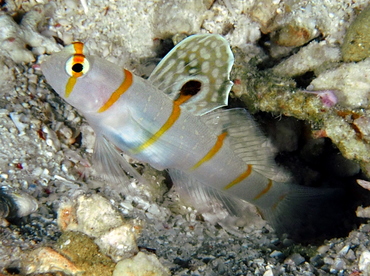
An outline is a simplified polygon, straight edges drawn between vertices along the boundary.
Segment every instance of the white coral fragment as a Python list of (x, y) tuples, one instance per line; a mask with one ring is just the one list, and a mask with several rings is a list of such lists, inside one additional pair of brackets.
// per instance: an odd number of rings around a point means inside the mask
[(301, 75), (309, 71), (314, 71), (325, 63), (336, 62), (340, 60), (341, 56), (339, 48), (334, 46), (330, 45), (324, 41), (319, 43), (314, 41), (305, 47), (304, 47), (296, 54), (290, 57), (283, 61), (273, 68), (273, 72), (278, 75), (287, 76), (294, 76)]
[(54, 8), (54, 4), (51, 3), (44, 6), (40, 5), (34, 6), (32, 10), (25, 14), (19, 26), (9, 15), (4, 14), (0, 15), (0, 47), (3, 51), (0, 52), (0, 54), (8, 57), (17, 63), (23, 62), (27, 63), (35, 61), (35, 58), (32, 52), (26, 48), (27, 45), (34, 48), (38, 54), (59, 51), (59, 49), (53, 38), (49, 38), (44, 36), (39, 33), (38, 28), (39, 24), (45, 19), (47, 15), (53, 12)]

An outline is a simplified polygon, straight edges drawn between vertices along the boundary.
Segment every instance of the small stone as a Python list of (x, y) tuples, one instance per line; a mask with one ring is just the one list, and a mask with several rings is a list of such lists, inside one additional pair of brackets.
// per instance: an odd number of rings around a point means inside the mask
[(365, 251), (361, 254), (358, 265), (360, 270), (362, 271), (362, 275), (370, 275), (370, 253), (369, 251)]
[(279, 251), (275, 250), (270, 254), (270, 257), (275, 257), (273, 258), (278, 257), (279, 257), (283, 255), (283, 253)]
[(311, 40), (319, 34), (317, 30), (313, 28), (309, 28), (308, 26), (300, 26), (294, 22), (291, 22), (276, 32), (272, 39), (273, 42), (280, 46), (291, 47), (296, 47), (301, 46)]
[(69, 221), (73, 222), (66, 226), (65, 230), (76, 230), (81, 232), (89, 236), (94, 238), (99, 237), (111, 229), (122, 225), (123, 221), (120, 215), (117, 210), (115, 210), (109, 201), (100, 195), (95, 194), (90, 196), (84, 195), (77, 198), (77, 204), (75, 212), (75, 218)]
[(343, 270), (345, 267), (345, 263), (343, 259), (339, 258), (335, 258), (334, 262), (332, 266), (332, 269), (335, 269), (337, 271)]
[(138, 230), (132, 225), (126, 224), (112, 230), (106, 233), (97, 239), (96, 238), (95, 242), (99, 247), (101, 251), (112, 258), (116, 262), (126, 258), (130, 257), (139, 251), (136, 243), (136, 239), (138, 234)]
[(267, 269), (263, 275), (264, 276), (274, 276), (274, 274), (272, 270), (270, 269), (268, 269), (268, 271)]
[(21, 266), (25, 274), (37, 274), (46, 273), (61, 272), (67, 275), (77, 275), (83, 272), (70, 261), (65, 257), (52, 249), (48, 247), (43, 247), (32, 251), (25, 256), (22, 261)]
[(370, 207), (365, 207), (365, 208), (361, 206), (358, 206), (358, 207), (356, 211), (356, 216), (362, 218), (370, 218)]
[(360, 137), (368, 141), (370, 141), (370, 118), (365, 116), (360, 116), (362, 117), (356, 118), (353, 122), (353, 123), (357, 128), (359, 132)]
[(153, 254), (146, 254), (140, 251), (136, 256), (129, 259), (121, 260), (123, 261), (118, 262), (113, 273), (113, 276), (127, 276), (131, 275), (140, 276), (165, 276), (170, 275), (170, 271), (160, 263), (157, 257)]
[(350, 246), (348, 245), (344, 246), (338, 253), (338, 255), (343, 256), (345, 256), (349, 250), (350, 248)]
[(291, 255), (284, 261), (285, 264), (296, 265), (303, 264), (301, 263), (305, 262), (305, 258), (303, 257), (298, 253), (295, 253)]

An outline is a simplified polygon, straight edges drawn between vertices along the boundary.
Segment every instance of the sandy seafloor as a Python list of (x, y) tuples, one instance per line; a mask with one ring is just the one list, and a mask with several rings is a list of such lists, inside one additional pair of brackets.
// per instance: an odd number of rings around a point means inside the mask
[[(0, 28), (0, 179), (3, 191), (0, 195), (0, 209), (3, 220), (0, 230), (0, 275), (111, 275), (120, 259), (131, 261), (131, 273), (116, 267), (115, 275), (370, 275), (369, 214), (367, 210), (368, 190), (360, 188), (356, 181), (369, 189), (370, 135), (369, 98), (370, 84), (369, 59), (370, 39), (368, 11), (359, 22), (350, 25), (367, 6), (369, 1), (307, 1), (251, 0), (91, 1), (1, 1)], [(250, 218), (248, 223), (229, 224), (215, 220), (210, 214), (201, 214), (181, 202), (174, 191), (169, 191), (164, 183), (165, 176), (144, 164), (134, 164), (151, 185), (130, 181), (136, 193), (122, 195), (120, 186), (107, 183), (95, 173), (91, 160), (95, 135), (83, 118), (45, 83), (39, 65), (47, 55), (76, 40), (83, 41), (92, 55), (98, 55), (133, 71), (136, 75), (147, 77), (155, 65), (176, 42), (187, 35), (207, 32), (221, 34), (230, 42), (236, 59), (232, 78), (235, 82), (231, 103), (236, 106), (247, 106), (270, 137), (279, 162), (303, 185), (345, 189), (348, 211), (334, 217), (333, 230), (324, 222), (320, 233), (306, 241), (276, 235), (272, 227), (257, 217)], [(319, 222), (332, 215), (324, 208)], [(311, 94), (307, 90), (320, 91)]]

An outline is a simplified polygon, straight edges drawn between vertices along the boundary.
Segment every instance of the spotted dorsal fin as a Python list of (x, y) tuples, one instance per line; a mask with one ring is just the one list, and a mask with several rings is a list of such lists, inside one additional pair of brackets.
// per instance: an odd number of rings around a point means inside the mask
[(234, 60), (234, 58), (228, 43), (224, 38), (218, 35), (208, 34), (202, 34), (200, 35), (194, 35), (187, 38), (174, 47), (156, 67), (149, 78), (152, 84), (170, 96), (173, 100), (177, 99), (180, 95), (192, 95), (192, 97), (181, 106), (196, 115), (202, 115), (217, 108), (227, 105), (229, 92), (232, 86), (229, 76)]

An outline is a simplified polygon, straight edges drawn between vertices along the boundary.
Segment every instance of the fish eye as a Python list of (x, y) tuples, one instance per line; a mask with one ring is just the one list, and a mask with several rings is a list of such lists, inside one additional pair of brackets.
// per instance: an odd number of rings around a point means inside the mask
[(82, 76), (88, 72), (89, 68), (89, 62), (87, 58), (83, 55), (79, 54), (74, 54), (76, 55), (71, 56), (66, 63), (66, 68), (65, 66), (66, 71), (71, 77), (75, 77), (77, 78)]

